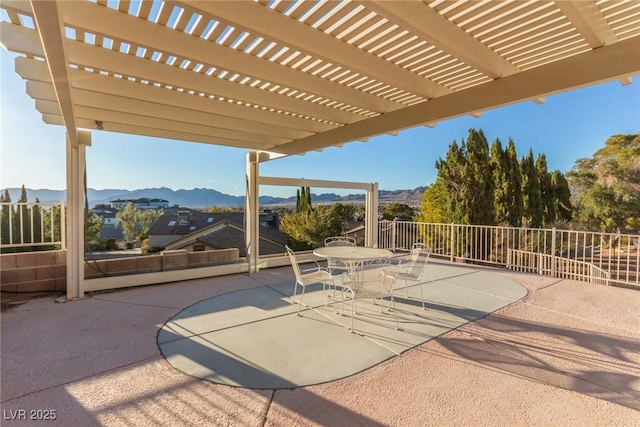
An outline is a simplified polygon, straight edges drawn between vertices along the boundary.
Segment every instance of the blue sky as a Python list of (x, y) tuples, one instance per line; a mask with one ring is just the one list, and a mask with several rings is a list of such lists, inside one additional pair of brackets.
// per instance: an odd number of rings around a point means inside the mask
[[(610, 135), (640, 132), (640, 76), (635, 76), (633, 84), (624, 86), (615, 81), (547, 97), (545, 104), (538, 105), (530, 101), (485, 112), (481, 118), (467, 116), (440, 122), (433, 128), (422, 127), (401, 131), (398, 136), (379, 136), (366, 143), (352, 142), (342, 147), (285, 158), (261, 164), (260, 173), (264, 176), (271, 176), (365, 182), (378, 182), (381, 190), (411, 189), (432, 183), (436, 178), (435, 160), (445, 156), (450, 142), (465, 139), (469, 128), (482, 129), (490, 143), (497, 138), (505, 145), (509, 138), (513, 138), (520, 158), (533, 148), (534, 155), (546, 154), (549, 169), (565, 172), (571, 169), (576, 159), (590, 156), (601, 147)], [(174, 189), (211, 188), (232, 195), (245, 195), (246, 150), (104, 132), (93, 131), (93, 145), (87, 149), (88, 186), (97, 189), (133, 189), (164, 186)], [(0, 188), (15, 187), (65, 189), (65, 132), (63, 127), (44, 124), (33, 100), (25, 94), (25, 82), (14, 73), (14, 55), (0, 48), (1, 75)], [(277, 187), (260, 187), (261, 195), (290, 196), (295, 194), (295, 188)], [(352, 191), (328, 189), (312, 189), (314, 193), (329, 192), (344, 194)]]

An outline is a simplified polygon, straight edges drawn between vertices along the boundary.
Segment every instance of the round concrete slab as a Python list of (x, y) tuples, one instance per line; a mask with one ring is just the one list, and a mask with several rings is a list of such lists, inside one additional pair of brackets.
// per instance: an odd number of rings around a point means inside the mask
[(415, 297), (420, 295), (419, 289), (413, 287), (406, 298), (404, 288), (396, 296), (396, 310), (400, 326), (396, 331), (393, 313), (380, 311), (380, 306), (367, 301), (358, 302), (354, 323), (354, 332), (349, 331), (351, 311), (350, 302), (345, 303), (343, 316), (341, 303), (328, 306), (321, 286), (307, 287), (301, 312), (297, 316), (298, 304), (292, 304), (293, 283), (285, 283), (234, 292), (205, 300), (188, 307), (165, 324), (158, 336), (158, 344), (165, 359), (177, 369), (195, 377), (216, 383), (253, 389), (287, 389), (333, 381), (358, 373), (470, 321), (480, 318), (525, 296), (527, 290), (515, 282), (485, 271), (467, 269), (461, 277), (460, 271), (450, 270), (437, 271), (439, 266), (430, 265), (430, 272), (435, 279), (422, 285), (428, 310), (422, 310), (422, 304)]

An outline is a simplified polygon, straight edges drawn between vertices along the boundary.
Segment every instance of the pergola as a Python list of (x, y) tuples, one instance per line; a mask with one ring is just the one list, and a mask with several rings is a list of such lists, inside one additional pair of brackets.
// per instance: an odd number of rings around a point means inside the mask
[[(91, 129), (247, 149), (247, 241), (250, 271), (257, 269), (258, 188), (261, 183), (295, 183), (259, 176), (258, 163), (280, 157), (300, 154), (417, 126), (433, 126), (439, 121), (527, 100), (542, 103), (547, 95), (618, 78), (625, 85), (640, 71), (640, 1), (456, 1), (452, 0), (396, 1), (259, 0), (255, 1), (174, 1), (150, 0), (38, 1), (0, 0), (0, 5), (10, 20), (0, 24), (0, 40), (5, 49), (19, 53), (15, 66), (45, 123), (64, 126), (67, 133), (68, 275), (67, 298), (80, 297), (84, 292), (83, 261), (83, 189), (84, 151), (91, 143)], [(369, 244), (375, 244), (374, 221), (368, 222)], [(378, 200), (373, 195), (367, 205), (374, 210)], [(374, 184), (368, 191), (378, 192)]]

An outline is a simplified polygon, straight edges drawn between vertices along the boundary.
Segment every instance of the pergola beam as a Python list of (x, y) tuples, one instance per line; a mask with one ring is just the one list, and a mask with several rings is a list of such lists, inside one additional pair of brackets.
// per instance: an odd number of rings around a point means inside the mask
[(41, 48), (39, 52), (46, 60), (65, 124), (70, 144), (78, 145), (78, 135), (75, 121), (74, 106), (71, 94), (71, 87), (67, 73), (67, 58), (64, 41), (64, 27), (60, 18), (59, 3), (52, 0), (41, 1), (30, 0), (35, 22), (39, 32), (32, 31), (37, 39), (39, 34)]
[[(351, 123), (366, 118), (361, 115), (292, 97), (285, 97), (270, 91), (259, 91), (252, 87), (223, 79), (212, 78), (204, 73), (198, 73), (178, 67), (160, 64), (135, 56), (69, 39), (64, 39), (67, 60), (71, 63), (115, 74), (120, 73), (124, 70), (133, 70), (128, 76), (177, 88), (182, 88), (185, 92), (190, 90), (229, 99), (291, 112), (337, 123)], [(0, 34), (7, 32), (11, 37), (2, 36), (3, 42), (9, 49), (17, 50), (16, 42), (20, 44), (20, 49), (33, 56), (39, 56), (44, 54), (37, 41), (38, 32), (6, 22), (1, 22), (0, 27)]]
[(598, 7), (595, 3), (583, 1), (581, 2), (569, 2), (565, 0), (561, 1), (555, 1), (556, 5), (566, 16), (589, 44), (591, 48), (596, 48), (617, 42), (617, 38)]
[[(78, 92), (87, 91), (87, 95), (96, 94), (104, 94), (121, 99), (126, 102), (131, 101), (139, 101), (186, 110), (192, 112), (201, 112), (219, 116), (226, 121), (241, 120), (246, 122), (245, 129), (255, 125), (258, 131), (265, 125), (284, 129), (282, 137), (292, 137), (287, 132), (298, 132), (303, 133), (299, 137), (328, 130), (336, 126), (324, 122), (309, 120), (294, 116), (256, 108), (250, 108), (226, 102), (211, 102), (210, 98), (162, 88), (162, 97), (158, 96), (158, 88), (153, 86), (80, 70), (69, 69), (69, 74), (74, 82), (72, 90), (76, 102), (83, 96), (76, 96)], [(16, 60), (16, 71), (22, 78), (27, 80), (27, 88), (33, 83), (41, 82), (52, 85), (45, 63), (19, 56)], [(33, 98), (40, 99), (37, 95)]]

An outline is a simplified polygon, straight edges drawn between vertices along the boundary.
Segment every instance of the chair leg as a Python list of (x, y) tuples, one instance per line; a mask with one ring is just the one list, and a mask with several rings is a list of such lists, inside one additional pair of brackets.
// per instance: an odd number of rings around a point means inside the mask
[(398, 330), (399, 328), (397, 316), (397, 311), (395, 307), (395, 301), (393, 297), (393, 295), (391, 295), (391, 300), (390, 304), (394, 307), (393, 308), (395, 323), (395, 329)]
[(304, 286), (302, 286), (302, 292), (301, 292), (299, 305), (297, 313), (298, 317), (300, 315), (300, 311), (302, 304), (303, 299), (306, 287)]
[(295, 304), (295, 298), (296, 296), (298, 283), (296, 282), (294, 286), (294, 293), (292, 299), (292, 303)]
[(355, 296), (353, 296), (352, 301), (351, 319), (351, 323), (350, 332), (354, 333), (354, 328), (353, 326), (354, 322), (354, 318), (356, 311), (356, 300)]
[(424, 298), (422, 286), (422, 284), (419, 284), (421, 293), (422, 306), (423, 310), (426, 310)]

